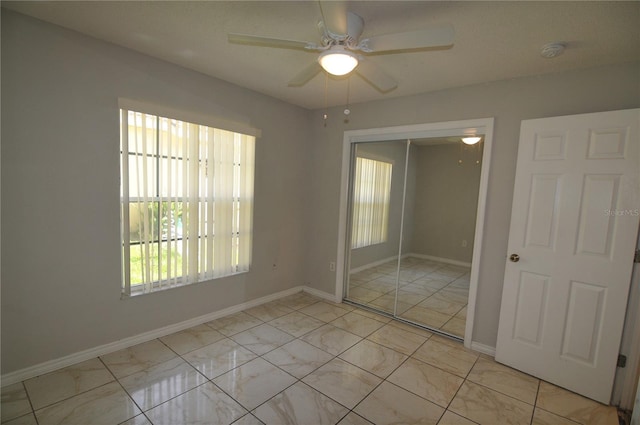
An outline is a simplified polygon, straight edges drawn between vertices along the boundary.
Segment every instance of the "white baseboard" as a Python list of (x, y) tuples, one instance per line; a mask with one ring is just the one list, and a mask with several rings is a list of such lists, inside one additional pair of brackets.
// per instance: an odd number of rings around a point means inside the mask
[(318, 297), (335, 301), (335, 296), (318, 290), (302, 286), (298, 286), (239, 304), (214, 312), (130, 337), (48, 361), (0, 376), (1, 387), (16, 383), (81, 362), (158, 338), (196, 326), (222, 317), (297, 293), (303, 290)]
[(338, 303), (342, 300), (337, 299), (336, 295), (334, 294), (329, 293), (307, 286), (303, 286), (302, 291), (314, 296), (333, 302), (338, 302)]
[(465, 267), (471, 267), (471, 262), (465, 262), (446, 258), (414, 253), (410, 253), (409, 256), (412, 257), (440, 262), (453, 265)]
[(472, 341), (470, 345), (471, 350), (494, 357), (495, 357), (496, 351), (495, 347), (490, 346), (476, 342)]

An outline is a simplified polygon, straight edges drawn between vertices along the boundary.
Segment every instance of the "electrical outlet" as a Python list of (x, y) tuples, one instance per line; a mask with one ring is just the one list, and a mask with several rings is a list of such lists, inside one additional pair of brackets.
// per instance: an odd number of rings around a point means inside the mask
[(277, 265), (275, 262), (272, 266), (272, 271), (276, 271), (277, 269)]
[(467, 240), (462, 240), (461, 245), (463, 247), (467, 247)]
[(336, 263), (334, 262), (330, 262), (329, 265), (329, 270), (332, 271), (336, 271)]

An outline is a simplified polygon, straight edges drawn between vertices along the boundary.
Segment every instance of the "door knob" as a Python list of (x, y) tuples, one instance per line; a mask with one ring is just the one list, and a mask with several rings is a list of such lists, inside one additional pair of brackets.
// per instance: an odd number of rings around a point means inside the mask
[(511, 254), (509, 258), (510, 260), (510, 261), (514, 262), (518, 262), (520, 258), (519, 255), (514, 253), (515, 254)]

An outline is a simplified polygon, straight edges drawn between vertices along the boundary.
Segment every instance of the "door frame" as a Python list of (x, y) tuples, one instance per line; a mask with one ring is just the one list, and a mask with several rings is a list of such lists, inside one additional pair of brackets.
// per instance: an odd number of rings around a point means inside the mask
[(479, 271), (481, 265), (487, 195), (493, 137), (494, 118), (485, 118), (377, 128), (345, 131), (343, 138), (342, 163), (340, 193), (338, 240), (336, 264), (336, 286), (335, 298), (338, 303), (342, 301), (344, 292), (345, 262), (347, 238), (348, 208), (348, 192), (351, 158), (351, 148), (353, 143), (364, 142), (374, 142), (456, 136), (470, 134), (484, 134), (483, 150), (474, 239), (474, 246), (470, 278), (469, 296), (464, 341), (465, 347), (470, 348), (473, 340), (473, 327), (475, 315)]

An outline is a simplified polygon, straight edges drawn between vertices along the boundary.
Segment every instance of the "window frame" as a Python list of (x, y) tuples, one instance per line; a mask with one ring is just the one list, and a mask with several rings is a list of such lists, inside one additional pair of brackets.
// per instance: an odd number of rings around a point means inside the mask
[[(213, 280), (248, 272), (252, 264), (255, 167), (255, 142), (262, 132), (247, 125), (213, 117), (209, 117), (124, 99), (120, 99), (118, 108), (120, 120), (120, 146), (119, 150), (120, 170), (120, 231), (121, 287), (123, 297), (136, 296)], [(149, 256), (145, 261), (151, 262), (163, 257), (163, 244), (174, 242), (177, 250), (177, 243), (183, 243), (184, 233), (163, 235), (161, 213), (163, 204), (168, 203), (171, 209), (176, 202), (182, 210), (190, 198), (199, 212), (207, 202), (214, 203), (209, 208), (215, 208), (215, 199), (208, 192), (203, 194), (199, 188), (196, 195), (182, 192), (179, 196), (163, 196), (160, 187), (160, 181), (167, 174), (162, 174), (159, 164), (164, 160), (188, 161), (186, 153), (167, 154), (162, 152), (158, 145), (161, 135), (160, 121), (164, 119), (172, 122), (179, 121), (185, 126), (194, 124), (199, 131), (231, 133), (233, 137), (232, 160), (230, 173), (232, 177), (231, 198), (224, 198), (227, 206), (231, 205), (232, 215), (237, 215), (242, 203), (246, 231), (241, 235), (242, 230), (232, 226), (228, 242), (236, 250), (241, 239), (249, 248), (243, 248), (243, 263), (238, 265), (239, 257), (235, 257), (235, 271), (225, 271), (220, 275), (215, 275), (215, 264), (209, 264), (201, 270), (206, 261), (202, 259), (202, 238), (215, 238), (215, 231), (203, 234), (202, 230), (212, 229), (201, 222), (207, 218), (198, 214), (197, 230), (190, 237), (195, 240), (191, 246), (195, 247), (195, 273), (190, 268), (185, 277), (184, 271), (178, 276), (163, 276), (159, 260), (156, 276), (149, 281), (138, 283), (131, 283), (131, 250), (134, 245), (150, 244), (158, 250), (157, 255)], [(150, 153), (141, 151), (132, 151), (129, 142), (130, 121), (128, 116), (130, 112), (142, 114), (143, 119), (151, 115), (155, 121), (155, 134), (156, 151)], [(152, 173), (155, 179), (153, 196), (140, 195), (130, 197), (130, 159), (132, 157), (142, 157), (144, 162), (150, 159), (156, 168)], [(157, 232), (151, 232), (152, 240), (131, 242), (131, 232), (130, 210), (133, 204), (143, 208), (150, 206), (152, 210), (157, 209)], [(240, 173), (245, 179), (243, 184), (247, 185), (246, 172), (250, 179), (248, 186), (249, 196), (236, 186), (235, 173)], [(198, 165), (193, 165), (199, 170), (202, 166), (202, 162), (216, 160), (211, 155), (204, 159), (198, 150)], [(241, 160), (235, 150), (237, 136), (239, 136), (238, 142), (242, 147), (242, 152), (248, 155)], [(247, 160), (245, 167), (250, 167), (248, 174), (246, 168), (239, 171), (243, 159)], [(209, 258), (209, 263), (215, 263), (215, 249)], [(212, 123), (224, 125), (224, 127), (212, 127)], [(211, 146), (221, 142), (213, 139)], [(168, 257), (168, 261), (175, 262), (175, 258)], [(202, 176), (197, 177), (200, 186)], [(141, 198), (146, 198), (145, 202), (140, 202)], [(244, 143), (251, 143), (248, 148)], [(182, 219), (183, 210), (179, 214)]]

